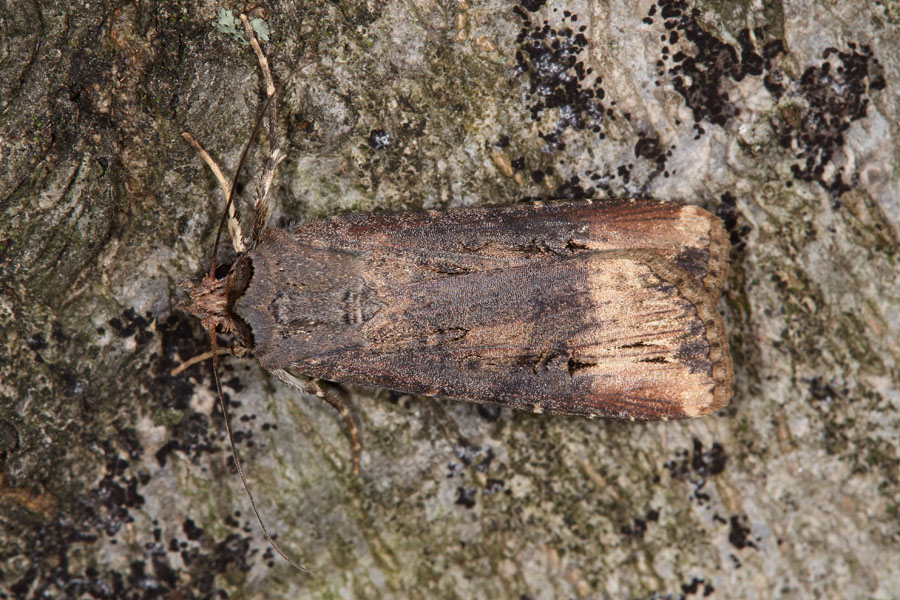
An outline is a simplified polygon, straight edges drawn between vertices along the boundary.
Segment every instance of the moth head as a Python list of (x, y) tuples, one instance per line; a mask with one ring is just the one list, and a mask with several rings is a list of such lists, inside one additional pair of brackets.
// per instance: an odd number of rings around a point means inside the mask
[(220, 324), (226, 333), (234, 333), (236, 329), (236, 324), (230, 314), (228, 307), (228, 292), (231, 283), (232, 275), (231, 274), (221, 279), (207, 275), (199, 282), (195, 284), (188, 284), (190, 291), (190, 300), (183, 305), (183, 310), (199, 318), (205, 328), (209, 331), (214, 331)]

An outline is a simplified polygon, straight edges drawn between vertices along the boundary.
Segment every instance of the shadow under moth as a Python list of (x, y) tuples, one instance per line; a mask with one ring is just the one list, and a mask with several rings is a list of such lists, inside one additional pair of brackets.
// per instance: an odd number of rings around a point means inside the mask
[(716, 308), (727, 269), (729, 241), (720, 221), (702, 208), (647, 201), (567, 201), (393, 214), (350, 214), (314, 221), (286, 229), (270, 228), (268, 194), (279, 155), (274, 136), (275, 90), (265, 57), (246, 19), (242, 18), (267, 82), (270, 153), (260, 176), (249, 234), (245, 237), (232, 203), (233, 187), (193, 136), (185, 135), (215, 173), (229, 204), (225, 212), (237, 258), (224, 278), (215, 276), (215, 251), (209, 275), (193, 288), (188, 310), (202, 320), (214, 343), (219, 326), (278, 378), (328, 401), (342, 413), (354, 446), (354, 470), (358, 470), (360, 448), (355, 422), (338, 394), (329, 392), (323, 381), (378, 386), (411, 393), (444, 396), (549, 414), (640, 420), (670, 420), (706, 415), (726, 405), (732, 394), (732, 368), (723, 321)]

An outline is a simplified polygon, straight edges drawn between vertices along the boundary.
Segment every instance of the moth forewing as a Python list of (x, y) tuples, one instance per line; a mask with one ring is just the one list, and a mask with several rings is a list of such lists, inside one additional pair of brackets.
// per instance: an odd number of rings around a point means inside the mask
[(731, 396), (732, 376), (723, 323), (714, 306), (718, 295), (708, 288), (723, 277), (728, 244), (717, 220), (701, 209), (644, 202), (609, 203), (563, 202), (493, 208), (333, 217), (288, 230), (266, 229), (258, 246), (244, 255), (241, 269), (253, 275), (235, 282), (231, 312), (252, 334), (253, 351), (262, 366), (339, 382), (380, 386), (413, 393), (441, 395), (547, 413), (632, 419), (672, 419), (703, 415), (722, 407)]

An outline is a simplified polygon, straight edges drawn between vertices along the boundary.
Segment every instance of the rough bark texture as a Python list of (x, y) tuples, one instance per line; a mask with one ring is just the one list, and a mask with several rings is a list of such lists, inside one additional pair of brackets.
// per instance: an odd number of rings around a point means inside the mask
[(900, 271), (898, 267), (900, 8), (895, 2), (722, 3), (574, 2), (266, 2), (256, 11), (272, 32), (266, 47), (284, 93), (278, 116), (286, 159), (275, 178), (278, 217), (282, 222), (338, 212), (509, 203), (529, 197), (648, 197), (701, 205), (725, 218), (732, 240), (731, 270), (722, 302), (735, 363), (736, 394), (729, 407), (710, 418), (678, 423), (633, 424), (542, 416), (369, 389), (349, 389), (365, 443), (361, 476), (349, 473), (349, 449), (338, 417), (326, 405), (277, 384), (250, 360), (228, 359), (223, 369), (242, 456), (265, 517), (283, 546), (316, 574), (298, 574), (267, 550), (230, 463), (207, 364), (172, 378), (170, 368), (206, 348), (200, 325), (175, 308), (186, 297), (178, 282), (203, 273), (223, 203), (215, 181), (179, 133), (188, 127), (226, 167), (232, 168), (264, 96), (256, 61), (246, 41), (215, 28), (221, 6), (214, 3), (47, 2), (4, 2), (0, 14), (0, 590), (13, 597), (184, 597), (440, 598), (899, 597), (900, 557)]

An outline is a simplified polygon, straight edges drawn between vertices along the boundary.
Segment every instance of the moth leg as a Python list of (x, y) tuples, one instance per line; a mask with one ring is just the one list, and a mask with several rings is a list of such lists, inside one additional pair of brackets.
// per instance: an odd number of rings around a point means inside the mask
[(258, 242), (263, 231), (266, 227), (271, 216), (272, 210), (272, 201), (267, 197), (270, 190), (276, 167), (281, 158), (278, 149), (274, 148), (269, 155), (267, 159), (257, 184), (254, 215), (250, 236), (250, 244), (254, 245)]
[(175, 377), (193, 365), (212, 358), (214, 354), (220, 356), (227, 355), (231, 355), (241, 358), (247, 353), (247, 348), (239, 345), (232, 347), (217, 347), (215, 353), (211, 350), (194, 356), (181, 363), (170, 371), (170, 376)]
[[(230, 196), (231, 188), (230, 184), (217, 164), (214, 160), (197, 140), (189, 132), (183, 132), (182, 136), (197, 152), (214, 174), (222, 190), (224, 198), (226, 202)], [(228, 204), (228, 228), (229, 232), (235, 252), (240, 253), (245, 252), (247, 248), (241, 227), (239, 214), (233, 202)]]
[(280, 158), (277, 142), (275, 117), (277, 113), (276, 100), (276, 90), (266, 56), (262, 51), (253, 29), (246, 15), (242, 14), (241, 19), (253, 49), (256, 55), (266, 83), (266, 92), (268, 100), (268, 108), (267, 133), (269, 148), (269, 154), (258, 180), (254, 206), (254, 216), (250, 234), (250, 245), (254, 246), (258, 241), (262, 232), (268, 224), (272, 211), (272, 204), (268, 197), (274, 173)]
[(360, 471), (360, 463), (362, 446), (359, 434), (359, 429), (353, 416), (348, 406), (340, 395), (340, 391), (334, 387), (325, 388), (321, 380), (315, 379), (311, 381), (316, 388), (316, 395), (337, 410), (345, 422), (347, 433), (351, 446), (353, 457), (352, 473), (357, 476)]
[(298, 377), (282, 369), (276, 369), (271, 372), (281, 381), (305, 393), (317, 396), (335, 409), (343, 418), (352, 450), (352, 474), (357, 475), (360, 471), (360, 463), (362, 446), (359, 434), (359, 428), (348, 406), (340, 396), (338, 388), (331, 386), (326, 387), (326, 383), (318, 379), (312, 379), (304, 377)]

